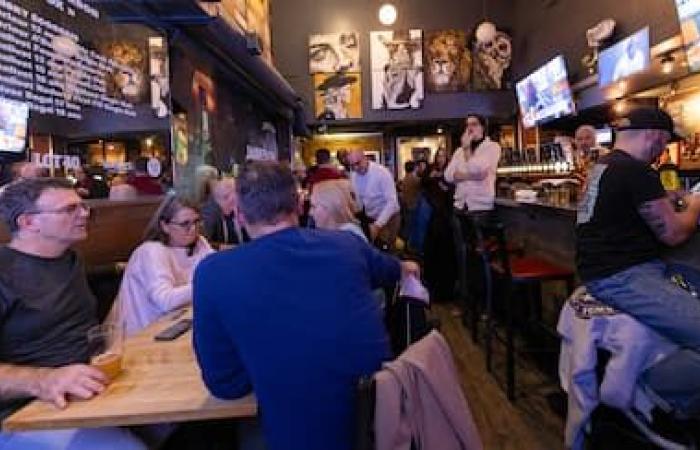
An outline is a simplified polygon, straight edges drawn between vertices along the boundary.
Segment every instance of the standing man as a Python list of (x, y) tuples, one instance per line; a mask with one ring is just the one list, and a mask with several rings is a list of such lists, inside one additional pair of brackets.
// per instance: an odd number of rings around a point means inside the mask
[(325, 148), (321, 148), (315, 151), (316, 169), (308, 176), (307, 181), (309, 192), (311, 192), (314, 184), (324, 181), (329, 180), (341, 179), (345, 177), (331, 161), (331, 154), (329, 150)]
[(348, 164), (352, 171), (351, 180), (360, 207), (369, 220), (369, 231), (371, 240), (393, 247), (400, 228), (400, 206), (393, 176), (387, 168), (368, 159), (362, 150), (353, 150), (348, 157)]
[(494, 208), (495, 194), (496, 172), (501, 153), (501, 148), (499, 144), (491, 140), (486, 133), (487, 127), (485, 119), (478, 115), (470, 114), (466, 119), (466, 128), (461, 140), (461, 146), (455, 152), (444, 174), (446, 181), (455, 184), (454, 204), (455, 208), (472, 216), (478, 221), (483, 220), (490, 216)]
[[(89, 365), (87, 334), (89, 328), (97, 323), (95, 300), (88, 287), (82, 263), (70, 247), (87, 236), (88, 209), (67, 179), (39, 178), (18, 181), (8, 186), (0, 196), (0, 216), (13, 236), (9, 244), (0, 248), (0, 368), (0, 421), (4, 419), (35, 398), (51, 403), (58, 408), (65, 408), (70, 399), (87, 400), (104, 391), (108, 379), (101, 371)], [(0, 433), (0, 449), (5, 450), (70, 450), (145, 449), (144, 445), (127, 431), (119, 428), (95, 428), (13, 433)]]
[[(675, 129), (670, 115), (656, 108), (638, 108), (620, 121), (616, 134), (615, 150), (599, 159), (588, 175), (586, 191), (577, 213), (577, 264), (579, 274), (589, 293), (601, 301), (632, 316), (668, 339), (691, 351), (696, 362), (700, 360), (700, 303), (690, 292), (670, 281), (671, 275), (681, 273), (695, 288), (700, 287), (700, 273), (687, 267), (668, 265), (660, 260), (662, 245), (675, 246), (687, 240), (695, 230), (700, 212), (700, 196), (690, 195), (684, 198), (684, 205), (666, 193), (657, 174), (650, 165), (664, 150)], [(687, 370), (673, 370), (675, 379), (665, 386), (677, 399), (682, 393), (680, 386), (700, 378), (700, 364), (681, 364), (677, 367), (687, 367)], [(663, 383), (658, 392), (663, 396), (665, 391)], [(697, 397), (697, 388), (691, 397)], [(692, 399), (686, 396), (682, 402)]]
[(194, 279), (194, 346), (204, 381), (211, 392), (220, 398), (239, 398), (254, 390), (260, 405), (265, 441), (269, 450), (350, 450), (354, 441), (355, 395), (359, 378), (376, 372), (391, 355), (381, 309), (373, 293), (374, 289), (396, 283), (402, 274), (419, 274), (415, 263), (403, 262), (373, 248), (352, 233), (298, 227), (298, 196), (296, 184), (290, 170), (276, 163), (255, 162), (247, 165), (237, 179), (238, 215), (254, 240), (244, 246), (210, 256), (198, 266)]

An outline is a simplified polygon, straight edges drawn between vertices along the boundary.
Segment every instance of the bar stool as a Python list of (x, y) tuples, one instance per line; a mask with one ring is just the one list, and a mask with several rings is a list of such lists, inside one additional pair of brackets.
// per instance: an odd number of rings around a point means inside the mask
[[(548, 281), (562, 281), (566, 283), (567, 295), (574, 291), (574, 271), (557, 265), (537, 257), (514, 253), (507, 244), (503, 224), (496, 223), (490, 225), (477, 227), (479, 243), (477, 250), (481, 256), (486, 289), (485, 296), (486, 309), (485, 354), (487, 371), (492, 374), (492, 340), (495, 338), (505, 342), (506, 350), (506, 391), (509, 401), (515, 401), (515, 373), (514, 310), (516, 297), (514, 294), (515, 288), (521, 288), (527, 293), (525, 300), (535, 307), (537, 321), (541, 323), (541, 283)], [(504, 339), (495, 332), (494, 317), (494, 301), (497, 286), (504, 304), (506, 334)]]

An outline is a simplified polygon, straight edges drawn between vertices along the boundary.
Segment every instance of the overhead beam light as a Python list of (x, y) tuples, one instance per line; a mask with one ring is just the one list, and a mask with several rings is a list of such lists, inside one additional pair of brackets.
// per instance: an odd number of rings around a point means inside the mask
[(390, 3), (385, 3), (379, 7), (378, 16), (380, 23), (387, 26), (393, 25), (396, 21), (398, 15), (396, 7)]

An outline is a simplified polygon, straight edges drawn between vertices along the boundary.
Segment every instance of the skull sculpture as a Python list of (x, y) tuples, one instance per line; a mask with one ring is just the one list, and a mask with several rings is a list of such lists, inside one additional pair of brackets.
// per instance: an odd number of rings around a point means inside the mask
[(505, 70), (510, 66), (512, 55), (512, 47), (511, 38), (504, 32), (498, 31), (492, 40), (480, 42), (476, 41), (474, 45), (474, 55), (473, 62), (474, 72), (474, 82), (476, 87), (482, 89), (501, 89), (503, 85), (503, 78)]

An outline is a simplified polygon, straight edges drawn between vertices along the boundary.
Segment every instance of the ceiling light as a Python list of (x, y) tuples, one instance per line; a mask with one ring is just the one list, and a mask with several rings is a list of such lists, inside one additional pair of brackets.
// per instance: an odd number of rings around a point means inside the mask
[(670, 74), (674, 71), (675, 65), (675, 60), (673, 56), (671, 55), (665, 55), (661, 60), (661, 69), (662, 73), (666, 74)]
[(389, 3), (385, 3), (379, 8), (378, 15), (379, 21), (384, 25), (389, 26), (394, 24), (397, 18), (398, 13), (396, 8), (393, 4)]

